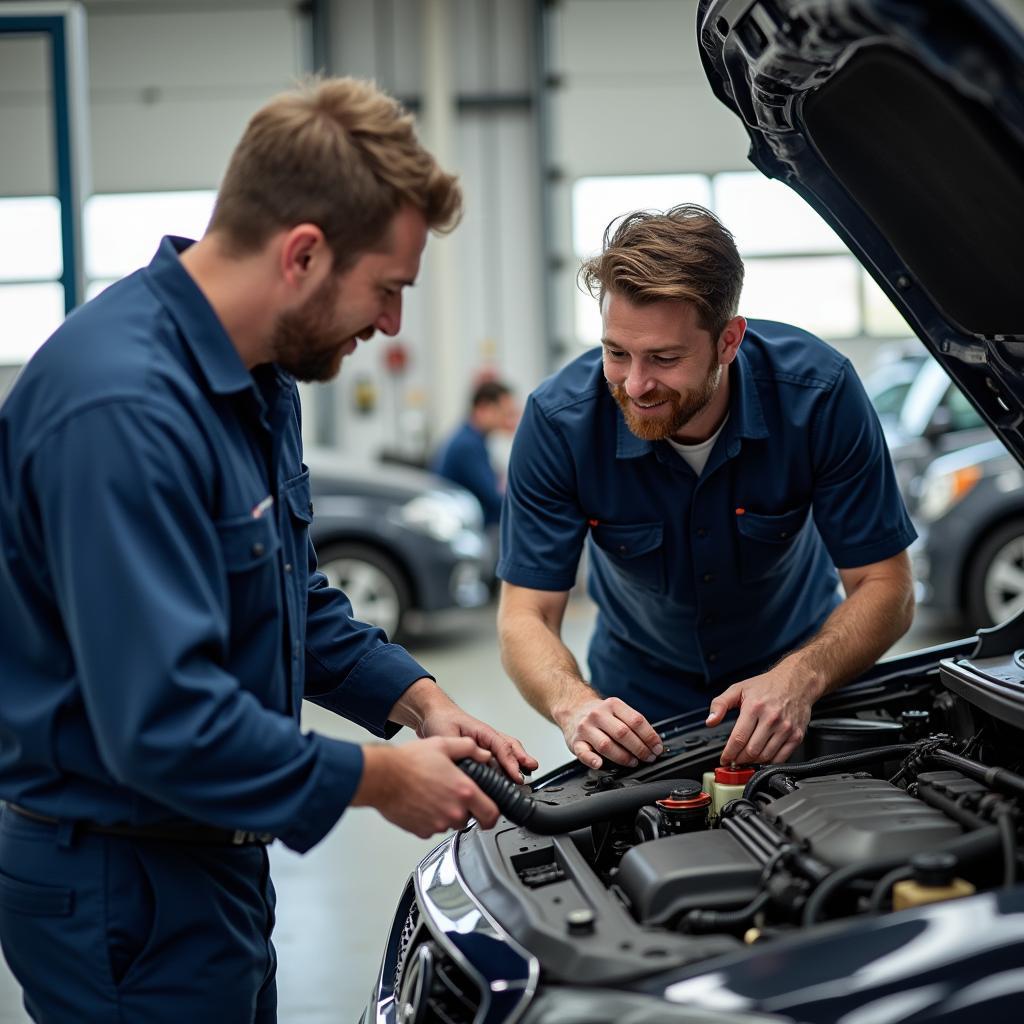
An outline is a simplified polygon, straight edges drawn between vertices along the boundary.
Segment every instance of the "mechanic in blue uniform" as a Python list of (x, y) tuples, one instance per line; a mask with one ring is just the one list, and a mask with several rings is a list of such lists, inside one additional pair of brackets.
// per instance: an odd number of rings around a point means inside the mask
[[(685, 204), (664, 213), (636, 212), (607, 228), (603, 251), (583, 266), (580, 277), (602, 306), (603, 342), (548, 379), (530, 397), (514, 442), (502, 526), (500, 636), (504, 666), (528, 701), (561, 728), (569, 748), (587, 765), (652, 761), (663, 747), (651, 722), (679, 712), (711, 708), (706, 723), (717, 726), (730, 708), (741, 709), (723, 751), (722, 763), (785, 762), (801, 739), (814, 701), (869, 667), (911, 624), (914, 600), (907, 548), (916, 535), (901, 501), (880, 426), (849, 362), (816, 337), (789, 325), (737, 316), (744, 268), (730, 233), (704, 208)], [(589, 560), (589, 591), (599, 611), (588, 654), (589, 682), (560, 638), (561, 623), (585, 541)]]
[[(370, 805), (394, 823), (423, 837), (464, 823), (470, 814), (488, 827), (498, 810), (453, 762), (494, 756), (513, 777), (536, 765), (519, 744), (458, 709), (420, 665), (376, 628), (353, 620), (348, 600), (319, 574), (307, 531), (314, 512), (302, 451), (297, 380), (328, 380), (362, 339), (399, 331), (402, 290), (416, 279), (428, 231), (453, 228), (462, 206), (459, 186), (418, 143), (402, 107), (366, 83), (341, 78), (280, 97), (254, 116), (232, 158), (207, 234), (198, 242), (165, 237), (152, 262), (73, 314), (27, 365), (0, 411), (0, 791), (0, 940), (33, 1019), (45, 1022), (247, 1024), (276, 1019), (273, 895), (266, 846), (273, 837), (302, 852), (321, 840), (348, 806)], [(304, 696), (386, 738), (405, 724), (423, 738), (399, 747), (344, 742), (300, 731), (299, 706)]]
[(483, 512), (485, 528), (496, 527), (500, 520), (503, 490), (487, 447), (487, 437), (495, 431), (513, 433), (518, 422), (519, 410), (510, 387), (499, 380), (485, 380), (474, 388), (468, 417), (447, 439), (439, 449), (431, 465), (432, 471), (469, 490), (478, 499)]

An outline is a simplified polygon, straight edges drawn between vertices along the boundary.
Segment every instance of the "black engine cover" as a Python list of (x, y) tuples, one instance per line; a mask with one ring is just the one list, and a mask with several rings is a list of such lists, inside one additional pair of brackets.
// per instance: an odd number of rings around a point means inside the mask
[(812, 855), (834, 866), (839, 867), (881, 857), (911, 856), (960, 835), (961, 828), (941, 813), (883, 780), (839, 775), (800, 780), (796, 791), (774, 800), (762, 812), (792, 838), (807, 842)]

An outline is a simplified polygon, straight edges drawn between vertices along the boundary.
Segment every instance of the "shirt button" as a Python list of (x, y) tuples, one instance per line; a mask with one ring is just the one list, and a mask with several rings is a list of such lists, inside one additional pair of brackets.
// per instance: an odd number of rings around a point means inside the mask
[(621, 554), (623, 554), (627, 553), (628, 549), (626, 545), (619, 545), (618, 550)]
[(710, 573), (703, 574), (703, 582), (707, 583), (711, 583), (714, 579), (714, 575)]
[(715, 623), (715, 619), (713, 615), (709, 614), (704, 616), (703, 620), (703, 624), (709, 626)]
[(265, 551), (265, 548), (263, 544), (259, 542), (257, 542), (252, 545), (251, 552), (253, 557), (259, 557), (263, 555)]
[(708, 654), (707, 659), (709, 663), (716, 663), (718, 656), (716, 652), (712, 652)]
[(293, 569), (292, 563), (289, 562), (284, 564), (284, 569), (286, 573), (291, 573)]
[(309, 515), (312, 517), (314, 512), (314, 508), (313, 503), (314, 502), (310, 501), (308, 508)]
[(704, 528), (697, 528), (696, 533), (697, 537), (702, 539), (707, 537), (708, 531)]
[(781, 531), (779, 535), (780, 539), (787, 539), (789, 535), (788, 531)]

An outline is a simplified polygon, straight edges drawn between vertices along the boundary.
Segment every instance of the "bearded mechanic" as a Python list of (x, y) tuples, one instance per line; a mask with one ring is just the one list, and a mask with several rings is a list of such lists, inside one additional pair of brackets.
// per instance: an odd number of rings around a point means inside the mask
[[(581, 267), (581, 280), (601, 305), (602, 343), (549, 378), (530, 397), (513, 446), (502, 523), (500, 638), (504, 667), (528, 701), (562, 729), (568, 748), (589, 767), (654, 760), (664, 747), (651, 722), (686, 710), (707, 709), (709, 727), (739, 708), (722, 755), (722, 763), (784, 762), (799, 744), (815, 701), (869, 667), (910, 625), (914, 609), (907, 548), (916, 535), (901, 500), (879, 422), (849, 362), (824, 342), (797, 327), (738, 316), (744, 268), (730, 232), (705, 208), (684, 204), (664, 213), (636, 212), (608, 226), (602, 252)], [(589, 681), (561, 639), (561, 624), (584, 544), (589, 552), (588, 590), (599, 610), (588, 653)]]
[[(300, 852), (320, 841), (348, 806), (372, 806), (390, 821), (420, 836), (463, 825), (470, 814), (489, 827), (498, 810), (453, 762), (494, 757), (515, 778), (536, 764), (517, 743), (457, 707), (413, 658), (373, 626), (353, 620), (349, 601), (318, 572), (308, 533), (313, 511), (308, 470), (303, 465), (297, 380), (328, 380), (363, 339), (400, 330), (403, 289), (415, 282), (428, 233), (456, 226), (462, 190), (417, 141), (410, 115), (369, 83), (339, 78), (279, 97), (254, 115), (231, 158), (207, 233), (198, 241), (165, 237), (151, 263), (72, 314), (23, 371), (0, 411), (0, 793), (0, 942), (34, 1021), (263, 1024), (276, 1020), (274, 901), (266, 845), (274, 836)], [(401, 746), (359, 745), (300, 731), (299, 710), (304, 696), (386, 738), (406, 724), (422, 738)]]

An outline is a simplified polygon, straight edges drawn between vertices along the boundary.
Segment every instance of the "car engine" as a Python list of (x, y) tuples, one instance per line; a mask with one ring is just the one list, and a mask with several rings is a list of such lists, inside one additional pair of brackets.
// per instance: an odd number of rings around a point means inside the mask
[[(543, 964), (546, 977), (578, 983), (624, 981), (790, 935), (822, 923), (900, 910), (1013, 885), (1019, 875), (1019, 802), (1024, 793), (1024, 713), (977, 700), (977, 679), (957, 685), (955, 663), (928, 672), (825, 700), (808, 729), (799, 760), (783, 765), (721, 767), (719, 760), (730, 726), (709, 730), (683, 721), (656, 763), (632, 769), (567, 767), (534, 789), (486, 779), (478, 765), (474, 777), (496, 799), (506, 818), (490, 833), (473, 828), (459, 838), (459, 862), (466, 881), (496, 920)], [(961, 658), (962, 674), (978, 669)], [(1024, 695), (1023, 665), (1015, 671)]]

